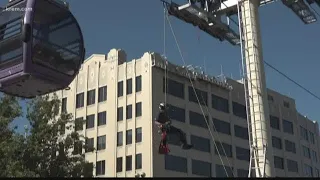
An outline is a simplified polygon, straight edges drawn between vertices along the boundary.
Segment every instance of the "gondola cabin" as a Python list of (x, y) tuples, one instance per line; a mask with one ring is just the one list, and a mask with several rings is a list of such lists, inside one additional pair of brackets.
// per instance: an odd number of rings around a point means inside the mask
[(0, 14), (0, 91), (13, 95), (26, 98), (30, 98), (66, 88), (67, 88), (77, 74), (85, 57), (85, 51), (82, 33), (78, 23), (70, 11), (66, 3), (55, 0), (11, 0), (6, 7), (2, 7)]

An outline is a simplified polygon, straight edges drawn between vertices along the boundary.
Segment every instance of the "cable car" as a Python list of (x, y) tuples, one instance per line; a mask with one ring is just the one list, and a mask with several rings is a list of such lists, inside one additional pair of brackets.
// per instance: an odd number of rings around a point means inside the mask
[(25, 98), (31, 98), (58, 90), (67, 88), (77, 74), (84, 60), (85, 52), (83, 37), (81, 30), (77, 21), (70, 11), (68, 5), (64, 2), (56, 0), (10, 0), (6, 7), (0, 8), (0, 91), (12, 95)]

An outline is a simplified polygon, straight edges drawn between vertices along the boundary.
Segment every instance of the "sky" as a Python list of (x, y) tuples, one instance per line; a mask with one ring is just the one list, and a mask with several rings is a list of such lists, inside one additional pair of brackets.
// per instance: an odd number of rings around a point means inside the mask
[[(182, 65), (183, 63), (168, 25), (166, 23), (166, 38), (164, 38), (164, 11), (162, 3), (158, 0), (69, 0), (71, 12), (72, 12), (81, 26), (84, 37), (87, 57), (93, 54), (107, 54), (111, 48), (122, 49), (126, 51), (129, 60), (142, 57), (143, 53), (149, 51), (161, 53), (166, 49), (166, 55), (170, 61), (176, 64)], [(266, 6), (260, 7), (260, 15), (263, 51), (264, 60), (271, 64), (308, 89), (320, 96), (320, 87), (317, 77), (320, 77), (320, 73), (319, 69), (320, 65), (319, 51), (320, 31), (320, 17), (318, 16), (319, 22), (310, 25), (306, 25), (289, 9), (283, 5), (280, 1)], [(206, 73), (213, 75), (219, 75), (222, 67), (224, 75), (236, 79), (240, 79), (240, 75), (239, 64), (241, 59), (240, 48), (233, 46), (227, 42), (221, 42), (208, 35), (192, 25), (187, 24), (173, 17), (170, 17), (173, 28), (177, 37), (186, 62), (189, 64), (205, 67)], [(265, 66), (267, 82), (267, 87), (270, 88), (295, 99), (298, 111), (302, 114), (313, 120), (320, 120), (320, 115), (318, 109), (320, 101), (308, 94), (297, 86), (280, 75), (269, 67)], [(17, 121), (18, 125), (22, 126), (27, 122), (22, 118)], [(3, 6), (8, 0), (0, 0), (0, 6)], [(314, 5), (313, 7), (320, 13), (320, 7)], [(172, 0), (175, 2), (183, 2), (183, 0)], [(166, 48), (164, 48), (164, 39), (166, 39)], [(26, 103), (22, 103), (24, 107)]]

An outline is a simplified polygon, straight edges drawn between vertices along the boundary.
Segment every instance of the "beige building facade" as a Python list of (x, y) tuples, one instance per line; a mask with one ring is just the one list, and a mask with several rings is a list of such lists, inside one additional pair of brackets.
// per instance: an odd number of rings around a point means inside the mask
[[(247, 177), (250, 158), (244, 92), (242, 83), (231, 79), (222, 82), (201, 73), (192, 72), (183, 67), (170, 64), (165, 69), (165, 62), (159, 54), (147, 52), (139, 59), (135, 59), (127, 62), (126, 55), (123, 50), (112, 49), (107, 55), (99, 54), (94, 54), (84, 62), (78, 75), (70, 85), (70, 89), (56, 92), (62, 99), (62, 106), (75, 117), (75, 128), (68, 131), (76, 131), (88, 138), (86, 144), (95, 148), (93, 152), (85, 152), (86, 159), (94, 164), (95, 168), (93, 175), (100, 177), (133, 177), (137, 174), (145, 173), (147, 177), (223, 177), (238, 176)], [(320, 167), (319, 158), (320, 148), (319, 127), (317, 122), (308, 119), (297, 112), (294, 99), (280, 94), (268, 89), (268, 96), (270, 116), (270, 124), (269, 129), (272, 135), (272, 149), (274, 156), (274, 166), (277, 177), (292, 177), (307, 176), (320, 177), (319, 171)], [(158, 149), (160, 137), (153, 122), (158, 112), (158, 104), (165, 101), (165, 83), (167, 91), (167, 103), (170, 107), (169, 113), (174, 125), (186, 132), (188, 141), (194, 143), (194, 148), (188, 151), (182, 150), (174, 138), (169, 138), (171, 151), (169, 155), (158, 155)], [(83, 125), (78, 122), (82, 120), (87, 122)], [(192, 81), (188, 78), (190, 74)], [(85, 150), (80, 148), (83, 153)]]

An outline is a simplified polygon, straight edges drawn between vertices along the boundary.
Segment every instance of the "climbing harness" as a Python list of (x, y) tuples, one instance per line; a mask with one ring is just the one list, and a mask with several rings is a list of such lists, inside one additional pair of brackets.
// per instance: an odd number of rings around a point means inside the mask
[(168, 137), (167, 132), (169, 131), (170, 127), (170, 122), (167, 122), (167, 123), (160, 125), (158, 133), (159, 132), (161, 135), (161, 139), (159, 147), (159, 154), (168, 154), (170, 151), (168, 144)]

